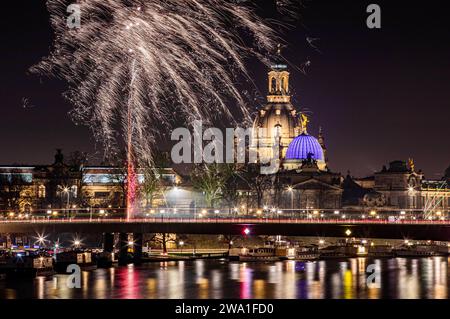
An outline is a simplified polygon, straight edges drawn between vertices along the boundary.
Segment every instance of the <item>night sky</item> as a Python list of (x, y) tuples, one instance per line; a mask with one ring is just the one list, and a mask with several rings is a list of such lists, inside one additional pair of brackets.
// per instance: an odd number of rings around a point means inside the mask
[[(417, 168), (422, 168), (427, 178), (440, 178), (450, 163), (449, 125), (450, 121), (450, 21), (444, 5), (447, 1), (357, 1), (353, 0), (337, 1), (305, 0), (300, 19), (284, 34), (288, 47), (283, 53), (292, 64), (299, 66), (307, 60), (312, 62), (305, 75), (291, 67), (291, 88), (295, 95), (296, 108), (308, 108), (312, 113), (310, 134), (316, 135), (320, 124), (324, 129), (331, 169), (345, 174), (349, 169), (354, 176), (370, 175), (392, 160), (414, 158)], [(88, 128), (74, 125), (67, 114), (71, 107), (61, 96), (66, 84), (53, 79), (41, 79), (27, 74), (27, 69), (48, 54), (52, 41), (52, 36), (44, 1), (36, 0), (16, 0), (3, 5), (1, 20), (0, 85), (0, 164), (47, 164), (52, 162), (55, 148), (61, 148), (67, 153), (78, 150), (93, 154), (98, 151)], [(369, 3), (378, 3), (382, 10), (382, 30), (369, 30), (365, 23), (367, 15), (366, 8)], [(266, 89), (266, 68), (250, 61), (249, 67), (261, 92)], [(320, 38), (315, 44), (320, 52), (308, 45), (305, 37)], [(24, 97), (29, 105), (24, 107)]]

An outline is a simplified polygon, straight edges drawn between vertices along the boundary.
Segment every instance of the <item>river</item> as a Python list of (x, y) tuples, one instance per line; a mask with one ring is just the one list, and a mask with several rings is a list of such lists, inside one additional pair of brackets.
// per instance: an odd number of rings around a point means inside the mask
[[(205, 260), (151, 263), (138, 266), (131, 265), (90, 271), (83, 271), (81, 275), (81, 288), (67, 288), (68, 275), (56, 275), (52, 277), (39, 277), (33, 280), (14, 281), (0, 280), (0, 298), (31, 298), (44, 299), (63, 298), (112, 299), (158, 298), (169, 299), (207, 298), (276, 299), (321, 299), (325, 298), (342, 299), (371, 299), (386, 298), (401, 299), (430, 298), (434, 299), (449, 298), (450, 276), (449, 257), (430, 257), (428, 258), (401, 258), (379, 259), (355, 258), (344, 260), (325, 260), (310, 262), (287, 261), (268, 263), (243, 263), (220, 260)], [(379, 270), (379, 276), (375, 277), (375, 284), (367, 285), (367, 266), (374, 264), (374, 269)]]

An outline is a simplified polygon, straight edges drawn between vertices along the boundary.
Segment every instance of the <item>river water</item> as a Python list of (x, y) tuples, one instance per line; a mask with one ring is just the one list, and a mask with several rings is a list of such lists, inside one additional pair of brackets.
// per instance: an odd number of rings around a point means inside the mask
[[(57, 275), (45, 278), (41, 277), (27, 281), (14, 281), (0, 280), (0, 298), (64, 298), (87, 298), (96, 299), (113, 298), (126, 299), (145, 298), (152, 299), (161, 298), (165, 299), (210, 298), (237, 298), (246, 299), (251, 298), (312, 299), (333, 298), (337, 299), (400, 298), (449, 298), (450, 278), (450, 257), (430, 257), (428, 258), (401, 258), (379, 259), (355, 258), (344, 260), (326, 260), (310, 262), (289, 261), (266, 263), (243, 263), (220, 260), (206, 260), (150, 263), (139, 266), (130, 265), (108, 269), (99, 269), (91, 271), (83, 271), (81, 275), (81, 288), (67, 288), (68, 275)], [(372, 277), (368, 287), (367, 278), (371, 272), (365, 272), (370, 264), (380, 275)]]

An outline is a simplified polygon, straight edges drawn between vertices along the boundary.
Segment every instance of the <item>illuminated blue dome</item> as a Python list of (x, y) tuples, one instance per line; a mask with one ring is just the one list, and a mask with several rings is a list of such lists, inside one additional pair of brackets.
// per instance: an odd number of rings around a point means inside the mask
[(320, 161), (324, 161), (324, 157), (323, 150), (321, 146), (316, 138), (306, 133), (302, 133), (294, 139), (289, 145), (286, 154), (286, 160), (303, 160), (308, 158), (308, 154), (311, 154), (311, 158)]

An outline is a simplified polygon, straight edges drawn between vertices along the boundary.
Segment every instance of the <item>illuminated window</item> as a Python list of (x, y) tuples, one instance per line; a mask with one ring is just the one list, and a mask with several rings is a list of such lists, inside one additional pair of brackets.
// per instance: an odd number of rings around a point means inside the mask
[(274, 78), (272, 78), (271, 83), (271, 89), (272, 93), (275, 93), (276, 91), (276, 79)]
[(46, 189), (44, 185), (39, 185), (38, 190), (38, 198), (45, 198), (46, 196)]
[(277, 124), (274, 128), (273, 132), (275, 137), (281, 137), (282, 129), (281, 125)]
[(24, 212), (27, 214), (31, 213), (31, 205), (27, 203), (27, 204), (24, 205)]
[(77, 198), (77, 186), (75, 185), (74, 184), (71, 188), (71, 192), (73, 197), (76, 198)]
[(110, 193), (108, 192), (95, 192), (94, 195), (95, 198), (106, 198), (110, 196)]

